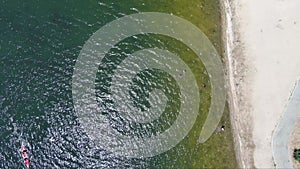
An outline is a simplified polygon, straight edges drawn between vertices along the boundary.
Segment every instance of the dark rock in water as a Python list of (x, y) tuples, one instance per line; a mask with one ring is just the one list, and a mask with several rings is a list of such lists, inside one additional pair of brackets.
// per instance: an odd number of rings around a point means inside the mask
[(5, 159), (5, 158), (1, 153), (0, 155), (0, 161), (4, 161)]

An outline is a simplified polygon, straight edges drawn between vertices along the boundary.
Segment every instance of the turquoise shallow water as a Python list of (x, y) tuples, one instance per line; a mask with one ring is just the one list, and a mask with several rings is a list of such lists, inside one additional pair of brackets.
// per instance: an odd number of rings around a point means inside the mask
[[(81, 127), (74, 112), (72, 96), (72, 75), (76, 60), (83, 45), (92, 34), (107, 23), (117, 18), (142, 11), (157, 11), (171, 13), (172, 9), (169, 2), (164, 1), (153, 3), (138, 1), (127, 2), (123, 1), (105, 1), (101, 2), (89, 0), (84, 2), (77, 0), (38, 1), (30, 0), (25, 1), (7, 0), (0, 0), (0, 127), (0, 168), (23, 168), (22, 161), (18, 150), (22, 141), (29, 142), (31, 153), (32, 168), (169, 168), (186, 168), (195, 167), (195, 154), (206, 154), (210, 157), (210, 144), (205, 149), (196, 144), (203, 121), (206, 116), (210, 102), (209, 94), (210, 88), (208, 77), (201, 61), (184, 45), (179, 42), (163, 36), (155, 35), (140, 35), (126, 39), (111, 50), (109, 58), (103, 61), (107, 67), (99, 67), (96, 82), (96, 95), (100, 106), (106, 106), (102, 114), (108, 114), (114, 129), (125, 135), (141, 137), (145, 137), (162, 132), (175, 122), (180, 106), (180, 94), (179, 87), (171, 76), (158, 70), (150, 69), (142, 72), (136, 76), (132, 83), (130, 96), (135, 106), (142, 110), (150, 106), (148, 92), (157, 89), (163, 90), (168, 99), (167, 107), (161, 117), (156, 121), (142, 125), (128, 122), (120, 117), (112, 105), (113, 101), (105, 97), (110, 91), (111, 74), (116, 66), (124, 57), (122, 52), (131, 53), (141, 49), (156, 47), (163, 48), (178, 54), (190, 67), (197, 80), (198, 86), (201, 87), (200, 96), (202, 100), (199, 111), (199, 116), (193, 129), (184, 141), (166, 153), (154, 157), (135, 159), (115, 156), (114, 154), (99, 147), (92, 142)], [(207, 160), (200, 158), (206, 166), (213, 163), (212, 158)], [(216, 32), (215, 28), (208, 26), (206, 32)], [(213, 40), (218, 50), (218, 40)]]

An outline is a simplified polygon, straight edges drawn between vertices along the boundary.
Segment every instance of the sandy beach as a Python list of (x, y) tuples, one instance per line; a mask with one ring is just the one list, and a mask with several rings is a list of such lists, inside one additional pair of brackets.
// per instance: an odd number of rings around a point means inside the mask
[[(298, 52), (300, 41), (300, 1), (294, 0), (267, 0), (263, 1), (255, 0), (230, 0), (231, 15), (231, 19), (226, 21), (226, 26), (231, 26), (227, 22), (232, 22), (233, 31), (227, 28), (226, 36), (227, 40), (226, 53), (227, 51), (228, 87), (231, 91), (229, 97), (231, 104), (231, 118), (233, 125), (235, 137), (237, 156), (241, 160), (240, 167), (247, 168), (251, 167), (262, 168), (274, 168), (275, 164), (273, 160), (271, 143), (273, 133), (283, 113), (296, 81), (300, 76), (300, 56)], [(231, 31), (233, 35), (229, 35)]]

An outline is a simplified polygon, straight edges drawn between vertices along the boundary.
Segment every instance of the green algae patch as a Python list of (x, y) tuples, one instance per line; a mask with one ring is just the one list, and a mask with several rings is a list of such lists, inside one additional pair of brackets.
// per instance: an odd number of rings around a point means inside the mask
[[(233, 135), (230, 122), (230, 115), (228, 106), (225, 107), (224, 113), (219, 125), (220, 128), (223, 124), (225, 127), (225, 131), (221, 131), (218, 127), (215, 132), (205, 143), (201, 144), (197, 142), (200, 133), (207, 116), (211, 101), (211, 83), (205, 67), (200, 59), (185, 45), (173, 39), (158, 35), (151, 35), (150, 38), (155, 45), (177, 54), (181, 57), (190, 68), (197, 80), (197, 85), (199, 86), (200, 100), (199, 116), (193, 128), (189, 133), (187, 137), (174, 148), (163, 154), (158, 156), (146, 159), (146, 167), (177, 168), (237, 168), (237, 165), (234, 150)], [(221, 21), (221, 11), (219, 1), (213, 0), (174, 1), (160, 1), (152, 0), (143, 2), (137, 0), (133, 0), (129, 5), (118, 5), (121, 10), (132, 9), (128, 14), (131, 14), (139, 12), (159, 12), (171, 14), (181, 17), (191, 22), (204, 32), (221, 56), (222, 52)]]

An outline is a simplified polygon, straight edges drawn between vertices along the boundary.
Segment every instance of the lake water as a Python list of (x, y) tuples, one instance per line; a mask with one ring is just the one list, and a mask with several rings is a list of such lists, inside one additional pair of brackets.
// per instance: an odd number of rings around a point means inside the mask
[[(126, 15), (142, 12), (158, 12), (171, 13), (187, 19), (201, 29), (210, 39), (218, 51), (221, 52), (221, 42), (220, 15), (218, 4), (214, 1), (161, 1), (157, 0), (145, 1), (138, 0), (128, 1), (97, 1), (89, 0), (85, 1), (73, 0), (40, 1), (30, 0), (25, 1), (1, 0), (0, 5), (0, 131), (0, 168), (23, 168), (22, 159), (18, 151), (23, 141), (30, 147), (32, 168), (182, 168), (223, 167), (236, 167), (227, 108), (220, 124), (226, 124), (229, 129), (222, 133), (216, 133), (204, 144), (198, 144), (197, 140), (209, 109), (211, 88), (210, 81), (206, 70), (200, 59), (185, 45), (171, 38), (161, 35), (143, 34), (127, 38), (112, 48), (98, 69), (95, 84), (95, 93), (102, 115), (106, 115), (112, 128), (123, 135), (134, 137), (149, 137), (160, 133), (168, 129), (175, 121), (182, 105), (179, 99), (190, 96), (181, 93), (180, 86), (174, 77), (158, 69), (148, 67), (135, 76), (129, 86), (129, 93), (125, 92), (118, 97), (110, 97), (112, 87), (118, 91), (122, 92), (123, 87), (113, 84), (117, 66), (126, 59), (126, 55), (143, 49), (152, 48), (166, 49), (177, 54), (190, 70), (183, 68), (179, 78), (186, 73), (190, 73), (194, 76), (200, 100), (198, 115), (194, 125), (188, 134), (179, 144), (164, 153), (149, 157), (139, 158), (133, 158), (117, 155), (92, 141), (86, 130), (82, 128), (74, 109), (74, 105), (72, 97), (72, 77), (76, 61), (84, 44), (96, 31), (109, 22)], [(161, 114), (152, 114), (147, 117), (121, 114), (116, 108), (114, 99), (118, 99), (121, 103), (123, 98), (128, 98), (133, 106), (142, 111), (150, 108), (152, 104), (163, 102), (166, 108)], [(157, 98), (151, 98), (150, 93), (157, 90), (163, 91), (157, 95), (165, 94), (165, 99)], [(130, 72), (130, 67), (125, 63), (124, 71)], [(145, 120), (143, 124), (134, 121)], [(172, 66), (169, 62), (166, 66)]]

